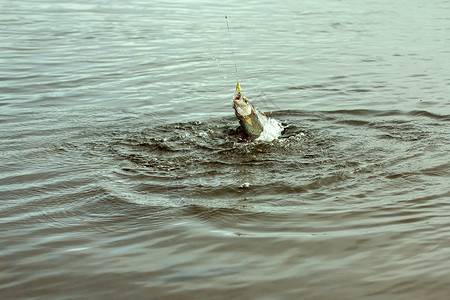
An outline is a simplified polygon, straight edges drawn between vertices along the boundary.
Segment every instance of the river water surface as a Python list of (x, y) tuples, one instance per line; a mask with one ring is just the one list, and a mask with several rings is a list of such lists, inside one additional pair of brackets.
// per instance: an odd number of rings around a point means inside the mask
[[(221, 4), (214, 1), (117, 1), (14, 1), (0, 0), (0, 299), (448, 299), (450, 295), (450, 1), (231, 1)], [(281, 137), (271, 142), (244, 142), (236, 130), (238, 122), (230, 105), (237, 79), (224, 15), (229, 19), (239, 79), (245, 95), (260, 109), (287, 126)]]

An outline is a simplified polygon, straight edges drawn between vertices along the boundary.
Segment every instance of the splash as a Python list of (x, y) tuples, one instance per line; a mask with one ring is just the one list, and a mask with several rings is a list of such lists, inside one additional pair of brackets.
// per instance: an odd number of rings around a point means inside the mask
[(258, 112), (258, 117), (262, 124), (264, 129), (260, 136), (255, 140), (258, 141), (270, 142), (276, 139), (280, 136), (284, 129), (283, 125), (278, 121), (275, 119), (263, 116), (262, 116)]

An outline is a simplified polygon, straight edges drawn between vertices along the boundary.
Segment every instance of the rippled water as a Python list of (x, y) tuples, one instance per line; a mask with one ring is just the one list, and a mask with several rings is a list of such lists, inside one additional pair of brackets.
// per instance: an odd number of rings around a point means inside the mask
[[(450, 159), (450, 71), (450, 1), (284, 1), (254, 1), (217, 4), (204, 1), (50, 1), (0, 1), (0, 135), (1, 139), (0, 166), (0, 295), (2, 299), (187, 299), (447, 299), (450, 295)], [(231, 105), (236, 78), (224, 16), (228, 15), (242, 89), (255, 105), (287, 126), (281, 137), (270, 143), (242, 142)]]

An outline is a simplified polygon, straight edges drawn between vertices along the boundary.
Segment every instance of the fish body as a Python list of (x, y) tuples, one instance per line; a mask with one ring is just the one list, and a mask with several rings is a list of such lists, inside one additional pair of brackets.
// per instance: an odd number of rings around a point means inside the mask
[(265, 114), (259, 111), (242, 95), (240, 86), (238, 81), (236, 87), (236, 91), (233, 97), (233, 106), (235, 114), (239, 121), (242, 128), (245, 132), (250, 140), (255, 140), (261, 135), (264, 130), (264, 125), (268, 120)]

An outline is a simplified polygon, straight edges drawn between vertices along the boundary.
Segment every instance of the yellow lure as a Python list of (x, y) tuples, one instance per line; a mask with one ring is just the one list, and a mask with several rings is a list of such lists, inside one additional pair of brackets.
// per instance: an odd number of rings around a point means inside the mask
[(237, 82), (236, 89), (236, 91), (241, 91), (241, 88), (239, 82)]

